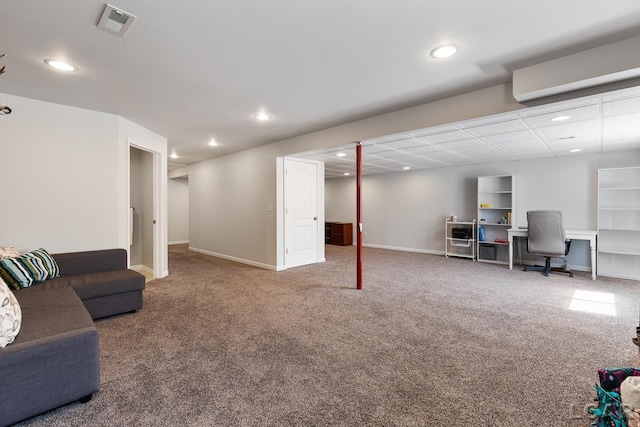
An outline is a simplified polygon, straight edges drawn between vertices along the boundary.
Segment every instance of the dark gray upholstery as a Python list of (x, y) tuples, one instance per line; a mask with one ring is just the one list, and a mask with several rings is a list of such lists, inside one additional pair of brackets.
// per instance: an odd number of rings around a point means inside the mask
[[(52, 255), (60, 269), (60, 277), (48, 280), (42, 283), (32, 286), (53, 289), (72, 287), (83, 302), (93, 319), (134, 311), (142, 308), (142, 292), (145, 287), (145, 279), (143, 275), (127, 268), (127, 252), (123, 249), (102, 250), (56, 254)], [(24, 289), (19, 292), (28, 290)]]
[(143, 308), (142, 292), (145, 286), (145, 276), (127, 268), (127, 252), (123, 249), (104, 250), (57, 254), (52, 254), (60, 269), (60, 277), (14, 292), (22, 310), (22, 326), (16, 340), (4, 348), (0, 348), (0, 426), (8, 425), (77, 400), (89, 397), (100, 388), (99, 336), (92, 320)]
[(20, 332), (13, 343), (0, 350), (0, 372), (2, 376), (0, 391), (0, 425), (7, 425), (86, 397), (100, 389), (100, 366), (98, 333), (90, 316), (79, 298), (71, 288), (50, 290), (33, 288), (26, 292), (19, 291), (15, 293), (22, 310), (23, 320)]

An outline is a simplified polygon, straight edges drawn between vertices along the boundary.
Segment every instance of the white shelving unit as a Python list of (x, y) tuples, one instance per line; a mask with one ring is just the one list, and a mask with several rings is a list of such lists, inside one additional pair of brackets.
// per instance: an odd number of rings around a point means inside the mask
[(503, 175), (499, 176), (488, 176), (478, 177), (478, 183), (477, 204), (478, 208), (477, 257), (477, 261), (508, 264), (508, 238), (507, 231), (512, 224), (516, 224), (515, 214), (516, 210), (515, 201), (516, 177), (511, 175)]
[(640, 167), (598, 169), (598, 242), (597, 267), (599, 275), (621, 278), (640, 280)]
[[(453, 256), (456, 257), (470, 258), (475, 261), (476, 257), (476, 220), (468, 221), (452, 221), (447, 218), (445, 222), (445, 257)], [(459, 238), (453, 237), (453, 228), (463, 228), (469, 230), (471, 238)]]

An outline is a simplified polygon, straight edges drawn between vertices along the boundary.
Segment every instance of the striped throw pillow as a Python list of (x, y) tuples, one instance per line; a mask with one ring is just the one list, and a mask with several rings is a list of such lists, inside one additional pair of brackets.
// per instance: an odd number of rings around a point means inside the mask
[(54, 278), (59, 276), (59, 269), (57, 264), (51, 255), (45, 250), (41, 249), (23, 254), (17, 257), (4, 259), (0, 260), (0, 277), (11, 287), (16, 290), (30, 286), (34, 283), (40, 283), (50, 278)]

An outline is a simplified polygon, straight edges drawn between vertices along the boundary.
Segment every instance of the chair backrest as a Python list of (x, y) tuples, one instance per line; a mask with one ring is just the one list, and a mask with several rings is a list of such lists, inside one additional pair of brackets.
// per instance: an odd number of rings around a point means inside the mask
[(536, 211), (527, 211), (528, 231), (528, 251), (532, 253), (544, 256), (561, 257), (565, 255), (565, 233), (563, 223), (562, 211), (554, 210), (540, 210)]

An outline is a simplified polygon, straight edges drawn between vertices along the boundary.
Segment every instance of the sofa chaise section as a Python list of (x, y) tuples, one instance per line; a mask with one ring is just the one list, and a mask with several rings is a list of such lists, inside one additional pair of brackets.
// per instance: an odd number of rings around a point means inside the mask
[(0, 373), (1, 377), (0, 398), (0, 426), (8, 425), (77, 400), (87, 401), (100, 387), (100, 369), (99, 336), (92, 319), (80, 299), (71, 288), (51, 290), (34, 288), (28, 292), (15, 292), (22, 311), (23, 319), (20, 332), (13, 343), (0, 350)]
[[(123, 249), (108, 249), (82, 252), (52, 254), (60, 270), (60, 277), (32, 286), (47, 289), (53, 289), (71, 287), (80, 298), (93, 319), (97, 319), (118, 314), (135, 311), (143, 307), (143, 291), (145, 287), (145, 279), (143, 275), (127, 268), (127, 252)], [(19, 292), (29, 291), (28, 287)]]

